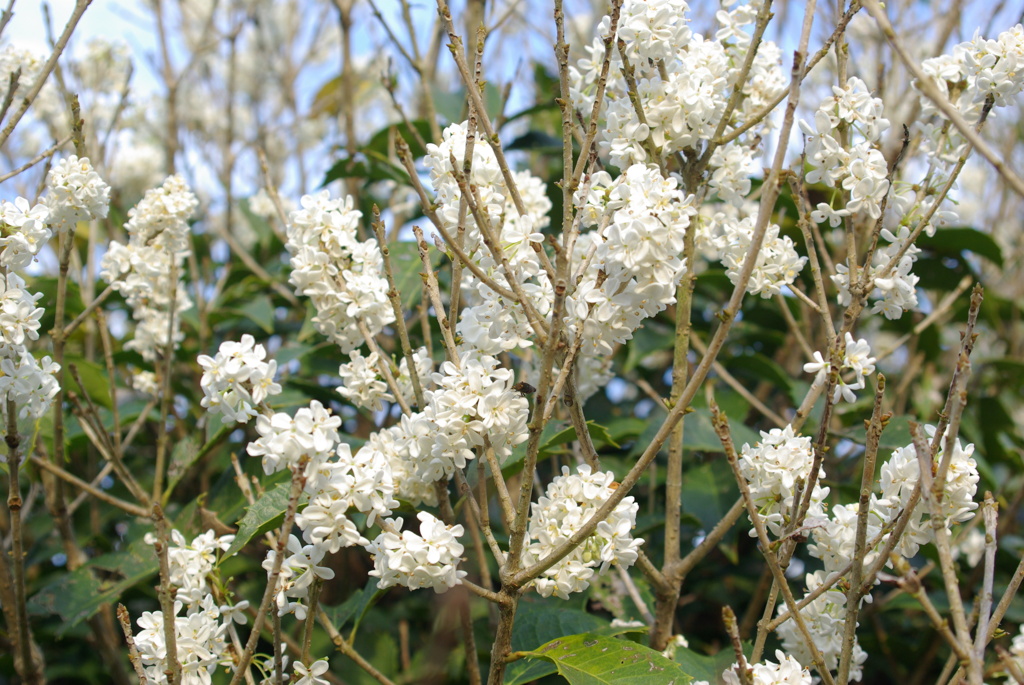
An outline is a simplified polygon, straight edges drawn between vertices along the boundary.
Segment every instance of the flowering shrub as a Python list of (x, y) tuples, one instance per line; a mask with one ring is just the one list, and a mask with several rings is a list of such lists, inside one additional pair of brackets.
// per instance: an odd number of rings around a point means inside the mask
[(4, 626), (0, 673), (16, 682), (215, 683), (673, 683), (1024, 682), (1022, 503), (1022, 181), (1016, 172), (1024, 32), (997, 9), (982, 33), (959, 2), (926, 39), (909, 33), (933, 18), (866, 0), (826, 11), (806, 2), (796, 23), (768, 0), (690, 6), (682, 0), (611, 0), (590, 17), (556, 0), (543, 51), (522, 48), (534, 68), (509, 74), (508, 45), (524, 46), (542, 2), (436, 2), (437, 16), (410, 2), (139, 3), (155, 25), (157, 89), (139, 82), (128, 47), (111, 41), (67, 42), (90, 2), (80, 0), (48, 56), (0, 43), (0, 144), (11, 164), (0, 203), (0, 397), (7, 504), (0, 522), (0, 597)]

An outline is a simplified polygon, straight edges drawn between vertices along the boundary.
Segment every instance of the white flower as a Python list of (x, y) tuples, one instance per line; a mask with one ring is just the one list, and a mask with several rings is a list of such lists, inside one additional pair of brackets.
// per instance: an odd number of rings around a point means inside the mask
[[(804, 607), (800, 613), (815, 645), (821, 653), (827, 668), (834, 672), (837, 668), (842, 648), (846, 615), (846, 595), (838, 586), (833, 586)], [(782, 640), (785, 651), (801, 664), (809, 667), (812, 663), (811, 653), (794, 620), (790, 619), (779, 626), (777, 633)], [(850, 664), (850, 682), (860, 681), (862, 675), (862, 667), (867, 657), (855, 635)], [(819, 587), (827, 577), (827, 572), (820, 570), (806, 576), (806, 585), (808, 594)], [(782, 605), (777, 613), (781, 616), (788, 613), (786, 606)]]
[(25, 198), (17, 197), (13, 203), (6, 201), (0, 202), (0, 247), (4, 248), (0, 254), (0, 265), (10, 269), (22, 269), (28, 266), (52, 235), (47, 223), (51, 212), (43, 203), (30, 206)]
[[(129, 213), (130, 220), (124, 226), (130, 238), (126, 246), (112, 240), (101, 262), (101, 275), (117, 291), (123, 295), (131, 308), (137, 324), (134, 340), (129, 341), (124, 347), (136, 350), (148, 361), (153, 362), (166, 351), (168, 343), (178, 344), (183, 338), (180, 315), (192, 306), (182, 278), (184, 262), (191, 250), (188, 219), (199, 202), (180, 176), (171, 176), (158, 188), (147, 191), (143, 199)], [(171, 317), (172, 307), (176, 315)]]
[[(875, 358), (870, 356), (870, 347), (865, 339), (855, 340), (848, 331), (845, 335), (845, 348), (843, 360), (840, 366), (840, 375), (833, 393), (832, 401), (837, 403), (840, 397), (849, 402), (857, 401), (855, 391), (866, 387), (866, 377), (875, 371)], [(824, 355), (819, 351), (814, 351), (813, 356), (813, 361), (805, 364), (803, 368), (806, 373), (816, 373), (815, 383), (820, 384), (825, 382), (825, 378), (831, 369), (831, 363), (825, 360)], [(852, 379), (842, 377), (847, 372), (852, 372)]]
[[(537, 563), (575, 533), (615, 491), (614, 476), (611, 472), (591, 472), (589, 465), (580, 465), (574, 475), (564, 466), (561, 475), (552, 480), (545, 494), (532, 504), (528, 532), (529, 540), (523, 552), (524, 566)], [(594, 533), (572, 552), (543, 573), (533, 584), (542, 596), (556, 595), (566, 600), (570, 594), (586, 590), (597, 568), (603, 573), (612, 563), (627, 568), (635, 562), (644, 540), (632, 537), (638, 506), (631, 497), (625, 497), (605, 519), (599, 523)]]
[(378, 374), (377, 367), (382, 362), (377, 352), (373, 352), (367, 357), (363, 357), (359, 350), (353, 350), (350, 356), (350, 361), (339, 366), (339, 375), (342, 379), (343, 385), (335, 388), (341, 395), (357, 406), (373, 411), (381, 411), (383, 401), (394, 401), (394, 397), (388, 392), (386, 384)]
[(295, 681), (295, 685), (328, 685), (329, 681), (319, 677), (325, 674), (329, 669), (329, 663), (328, 659), (322, 659), (313, 662), (308, 668), (300, 662), (295, 662), (293, 669), (295, 675), (299, 676), (299, 680)]
[(64, 231), (77, 222), (106, 217), (108, 213), (110, 188), (95, 171), (89, 159), (73, 155), (59, 161), (52, 166), (47, 176), (47, 186), (48, 192), (45, 201), (50, 211), (49, 221), (57, 231)]
[(277, 371), (277, 361), (264, 362), (266, 351), (263, 345), (255, 343), (253, 336), (244, 333), (239, 342), (226, 341), (221, 344), (215, 358), (203, 354), (196, 359), (204, 371), (201, 381), (204, 397), (200, 404), (209, 410), (211, 414), (220, 414), (223, 423), (246, 423), (257, 414), (256, 407), (270, 396), (281, 393), (281, 386), (273, 381)]
[(318, 314), (312, 319), (318, 331), (336, 343), (344, 354), (349, 352), (364, 342), (356, 321), (363, 322), (371, 335), (375, 335), (395, 320), (393, 310), (386, 296), (388, 285), (382, 274), (383, 258), (375, 239), (359, 242), (356, 231), (362, 213), (354, 209), (351, 196), (340, 200), (331, 200), (328, 190), (317, 194), (304, 196), (301, 200), (302, 209), (292, 212), (287, 230), (286, 247), (289, 253), (292, 272), (289, 279), (299, 295), (310, 297)]
[(318, 471), (329, 459), (339, 440), (338, 429), (341, 423), (340, 417), (335, 416), (317, 400), (312, 400), (308, 406), (297, 410), (294, 417), (278, 412), (269, 417), (263, 413), (257, 417), (256, 429), (261, 437), (247, 446), (249, 456), (261, 457), (265, 473), (269, 475), (286, 468), (294, 470), (304, 465), (307, 479), (315, 478)]
[[(809, 669), (801, 665), (799, 661), (780, 650), (776, 650), (775, 654), (778, 664), (766, 660), (748, 667), (751, 671), (753, 685), (810, 685), (813, 681)], [(735, 670), (739, 664), (735, 663), (721, 674), (722, 681), (727, 685), (740, 685), (741, 681)]]
[(374, 556), (375, 568), (369, 574), (378, 578), (378, 588), (382, 589), (396, 585), (400, 585), (413, 589), (432, 587), (436, 593), (442, 593), (459, 584), (467, 572), (457, 569), (464, 547), (457, 539), (465, 532), (461, 525), (448, 526), (427, 512), (420, 512), (417, 517), (421, 523), (419, 535), (408, 530), (398, 533), (403, 523), (402, 519), (387, 519), (386, 530), (365, 548)]
[[(792, 426), (788, 425), (783, 429), (772, 429), (768, 432), (761, 431), (762, 440), (752, 448), (747, 444), (743, 445), (739, 459), (740, 472), (748, 482), (752, 499), (769, 531), (776, 536), (781, 536), (794, 515), (799, 501), (794, 499), (798, 492), (802, 494), (810, 477), (813, 464), (813, 450), (810, 437), (795, 435)], [(821, 487), (820, 483), (825, 475), (824, 469), (819, 468), (808, 513), (809, 518), (819, 518), (823, 513), (822, 503), (829, 493), (829, 488)], [(755, 536), (757, 531), (751, 528), (750, 535)]]
[[(942, 513), (947, 530), (954, 524), (970, 520), (978, 506), (974, 499), (980, 477), (973, 455), (974, 444), (962, 446), (958, 438), (953, 443), (953, 454), (946, 474), (945, 493), (942, 500)], [(880, 468), (881, 495), (878, 504), (888, 509), (887, 517), (892, 518), (909, 503), (910, 496), (920, 477), (920, 467), (914, 445), (909, 445), (894, 451), (888, 460)], [(916, 555), (921, 545), (933, 542), (934, 537), (929, 506), (923, 496), (910, 516), (908, 525), (896, 548), (897, 552), (908, 558)], [(946, 446), (946, 440), (944, 436), (939, 442), (939, 449), (934, 459), (935, 466), (941, 462)], [(926, 435), (931, 439), (935, 434), (935, 426), (925, 426)]]
[[(303, 546), (296, 536), (290, 534), (286, 551), (291, 553), (282, 560), (276, 598), (279, 617), (293, 612), (298, 620), (305, 620), (308, 608), (301, 602), (308, 598), (310, 588), (316, 578), (327, 580), (333, 579), (335, 575), (333, 570), (328, 567), (320, 565), (324, 558), (326, 551), (323, 547), (316, 545)], [(261, 566), (270, 574), (274, 566), (277, 554), (276, 549), (270, 549)]]

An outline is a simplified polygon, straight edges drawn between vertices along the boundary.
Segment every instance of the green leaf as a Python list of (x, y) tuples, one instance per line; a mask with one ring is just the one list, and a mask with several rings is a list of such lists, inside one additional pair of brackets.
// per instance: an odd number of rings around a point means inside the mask
[(555, 664), (558, 672), (572, 685), (647, 685), (655, 682), (661, 685), (685, 685), (691, 681), (691, 677), (685, 673), (679, 664), (644, 646), (625, 640), (606, 637), (592, 633), (584, 633), (555, 639), (526, 654), (527, 658), (548, 660)]
[[(57, 635), (62, 635), (80, 622), (89, 618), (103, 605), (117, 601), (123, 592), (156, 573), (158, 569), (158, 560), (153, 548), (140, 538), (125, 551), (98, 557), (72, 572), (64, 574), (35, 594), (28, 602), (28, 610), (35, 615), (58, 614), (62, 620)], [(111, 575), (115, 577), (104, 578), (100, 575)]]
[(249, 507), (245, 515), (237, 523), (238, 529), (233, 542), (225, 553), (224, 558), (232, 556), (245, 546), (251, 539), (268, 531), (279, 525), (287, 508), (291, 489), (291, 480), (286, 480), (269, 489)]
[[(513, 627), (511, 645), (513, 651), (529, 651), (561, 636), (583, 632), (610, 636), (633, 630), (629, 629), (612, 628), (607, 621), (593, 614), (566, 606), (566, 602), (559, 600), (551, 600), (543, 602), (525, 601), (520, 603)], [(506, 667), (505, 685), (521, 685), (555, 672), (555, 666), (545, 660), (518, 660)]]
[[(571, 442), (577, 439), (577, 434), (575, 428), (571, 426), (552, 436), (541, 444), (539, 455), (545, 456), (555, 451), (560, 446)], [(606, 445), (614, 447), (619, 447), (606, 428), (593, 421), (588, 421), (587, 425), (592, 440), (596, 448)]]
[(354, 623), (349, 638), (350, 643), (354, 638), (355, 634), (367, 612), (382, 597), (387, 593), (388, 589), (377, 589), (378, 579), (370, 576), (365, 587), (355, 592), (343, 603), (334, 607), (325, 607), (325, 612), (336, 629), (340, 632), (351, 619)]
[(686, 512), (698, 518), (708, 531), (728, 511), (738, 494), (738, 489), (731, 471), (724, 459), (719, 459), (688, 470), (683, 475), (682, 501)]
[(675, 332), (673, 327), (650, 319), (634, 333), (633, 339), (627, 347), (626, 359), (623, 365), (623, 372), (628, 373), (637, 367), (652, 353), (662, 350), (670, 350), (674, 347)]
[(168, 470), (168, 483), (164, 498), (165, 504), (168, 500), (171, 493), (193, 464), (207, 454), (233, 430), (234, 426), (225, 425), (218, 422), (208, 422), (218, 425), (218, 429), (204, 444), (200, 445), (198, 434), (191, 433), (175, 445), (171, 454), (171, 460)]
[[(686, 648), (677, 648), (673, 656), (673, 660), (680, 664), (681, 668), (695, 680), (706, 681), (710, 683), (718, 683), (723, 672), (735, 663), (735, 655), (731, 649), (723, 649), (714, 655), (703, 655)], [(748, 642), (743, 642), (743, 650), (748, 659), (752, 651), (752, 644)]]
[(268, 336), (274, 333), (275, 309), (269, 295), (259, 295), (252, 297), (244, 306), (231, 310), (251, 321), (261, 328)]
[(1004, 262), (1000, 246), (989, 234), (969, 227), (938, 228), (934, 236), (921, 235), (916, 243), (918, 247), (941, 254), (957, 254), (963, 251), (969, 251), (992, 262), (1001, 268)]
[(73, 355), (66, 355), (64, 359), (67, 367), (75, 366), (84, 388), (80, 386), (71, 373), (67, 374), (68, 381), (72, 383), (71, 390), (79, 394), (86, 393), (94, 403), (108, 409), (112, 408), (109, 383), (105, 369), (98, 364)]

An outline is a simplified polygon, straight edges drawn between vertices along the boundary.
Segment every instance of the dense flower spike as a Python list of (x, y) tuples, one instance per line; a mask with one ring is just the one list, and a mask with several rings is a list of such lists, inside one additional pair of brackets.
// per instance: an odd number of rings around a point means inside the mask
[[(592, 517), (617, 487), (611, 472), (592, 472), (588, 465), (580, 465), (574, 475), (564, 466), (561, 475), (552, 480), (545, 494), (532, 504), (528, 532), (529, 542), (524, 551), (524, 565), (535, 564), (553, 551)], [(604, 521), (599, 522), (596, 531), (578, 547), (536, 579), (535, 586), (539, 594), (546, 597), (554, 594), (566, 600), (571, 593), (585, 591), (596, 572), (604, 572), (612, 563), (627, 569), (635, 563), (643, 539), (631, 537), (638, 508), (632, 496), (624, 498)]]
[(170, 176), (159, 189), (148, 190), (137, 206), (129, 211), (129, 220), (124, 227), (129, 237), (127, 245), (112, 241), (101, 263), (101, 274), (126, 300), (131, 307), (137, 324), (134, 340), (126, 344), (126, 348), (136, 350), (148, 361), (152, 362), (165, 353), (169, 344), (176, 347), (182, 339), (180, 315), (193, 305), (182, 280), (183, 265), (191, 250), (188, 219), (199, 202), (180, 176)]
[(382, 274), (382, 257), (376, 240), (359, 241), (355, 230), (363, 214), (353, 208), (352, 197), (332, 201), (327, 190), (314, 195), (304, 196), (301, 201), (302, 209), (292, 213), (288, 227), (286, 247), (291, 256), (291, 282), (299, 295), (310, 297), (318, 314), (311, 320), (320, 332), (338, 345), (345, 354), (364, 342), (356, 322), (363, 322), (372, 336), (394, 321), (394, 314), (386, 296), (388, 285)]

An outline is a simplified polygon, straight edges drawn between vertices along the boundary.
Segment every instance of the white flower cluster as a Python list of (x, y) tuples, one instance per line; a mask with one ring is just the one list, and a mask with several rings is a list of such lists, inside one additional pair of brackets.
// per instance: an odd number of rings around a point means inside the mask
[[(771, 533), (780, 538), (795, 514), (800, 500), (795, 498), (798, 492), (802, 498), (813, 464), (813, 450), (810, 437), (796, 436), (790, 424), (783, 429), (774, 428), (767, 432), (761, 431), (762, 440), (752, 448), (747, 444), (743, 445), (739, 458), (740, 472), (748, 482), (752, 499), (760, 516)], [(814, 520), (824, 516), (823, 502), (829, 493), (829, 488), (819, 485), (826, 474), (820, 466), (811, 497), (811, 505), (807, 515)], [(751, 528), (750, 535), (755, 537), (756, 531)]]
[[(721, 121), (734, 86), (739, 85), (743, 96), (724, 127), (726, 131), (762, 108), (786, 87), (778, 47), (769, 41), (761, 42), (744, 84), (735, 83), (740, 71), (735, 66), (744, 62), (751, 38), (742, 28), (753, 23), (757, 9), (756, 2), (716, 14), (720, 27), (713, 39), (693, 32), (688, 26), (688, 4), (680, 0), (627, 0), (621, 8), (617, 39), (624, 41), (626, 55), (635, 74), (639, 99), (647, 121), (641, 124), (627, 92), (623, 60), (614, 46), (603, 108), (605, 121), (599, 148), (614, 165), (624, 168), (634, 163), (646, 162), (652, 149), (659, 157), (699, 148), (712, 138)], [(583, 112), (591, 110), (605, 55), (603, 40), (610, 30), (610, 16), (600, 22), (593, 44), (586, 48), (588, 55), (570, 68), (570, 85), (573, 98)], [(754, 133), (742, 135), (724, 147), (737, 148), (757, 139), (771, 123), (767, 123)], [(715, 168), (741, 161), (727, 151), (711, 165)]]
[[(852, 215), (862, 211), (873, 220), (881, 217), (881, 204), (889, 189), (888, 168), (884, 156), (876, 147), (882, 134), (889, 126), (889, 121), (882, 117), (883, 102), (871, 96), (865, 83), (857, 77), (850, 77), (845, 87), (832, 86), (833, 95), (822, 102), (815, 114), (813, 127), (801, 119), (800, 126), (806, 137), (806, 152), (808, 163), (812, 169), (806, 176), (809, 183), (823, 183), (832, 188), (842, 188), (850, 193), (850, 198), (842, 212), (846, 215)], [(841, 126), (856, 134), (857, 141), (845, 147), (840, 143), (838, 130)]]
[[(925, 60), (922, 64), (922, 69), (969, 123), (973, 124), (979, 121), (986, 98), (992, 97), (996, 107), (1008, 106), (1024, 87), (1024, 28), (1020, 24), (1002, 33), (995, 39), (985, 39), (976, 33), (972, 40), (954, 46), (952, 53)], [(920, 99), (923, 124), (919, 125), (926, 137), (929, 152), (936, 153), (948, 161), (955, 162), (967, 141), (957, 133), (944, 131), (941, 112), (930, 99), (922, 95)]]
[[(304, 546), (296, 536), (290, 534), (286, 549), (289, 554), (282, 561), (275, 599), (279, 617), (293, 612), (298, 620), (305, 620), (308, 609), (302, 601), (307, 599), (314, 580), (318, 578), (325, 580), (333, 579), (335, 574), (332, 569), (320, 565), (327, 551), (323, 546), (310, 544)], [(272, 571), (277, 555), (277, 549), (270, 549), (262, 565), (269, 575)]]
[[(960, 439), (953, 440), (953, 452), (947, 473), (942, 502), (942, 513), (947, 530), (954, 524), (970, 520), (978, 506), (974, 501), (980, 476), (973, 456), (974, 444), (961, 445)], [(887, 519), (892, 520), (908, 504), (912, 492), (920, 477), (920, 466), (914, 445), (909, 445), (894, 451), (880, 469), (881, 494), (878, 500), (878, 507), (886, 513)], [(922, 496), (910, 516), (908, 525), (896, 548), (897, 552), (908, 558), (916, 555), (920, 546), (935, 541), (929, 506)], [(939, 449), (933, 462), (937, 466), (942, 459), (947, 445), (945, 435), (939, 442)], [(925, 425), (925, 432), (929, 439), (934, 438), (936, 427)]]
[[(0, 345), (0, 438), (7, 438), (7, 411), (8, 401), (13, 401), (18, 409), (18, 418), (35, 421), (42, 417), (50, 408), (59, 388), (55, 375), (60, 369), (59, 365), (53, 362), (48, 355), (38, 359), (23, 345)], [(6, 461), (6, 455), (1, 455), (0, 461)]]
[(250, 456), (261, 457), (264, 471), (268, 476), (281, 470), (304, 468), (307, 480), (314, 479), (320, 468), (327, 463), (339, 441), (338, 429), (342, 423), (340, 417), (335, 416), (317, 400), (312, 400), (308, 406), (297, 410), (294, 417), (282, 412), (271, 415), (261, 414), (257, 417), (256, 430), (260, 437), (248, 445), (247, 452)]
[[(738, 280), (743, 265), (750, 251), (755, 226), (757, 210), (755, 204), (738, 208), (725, 206), (713, 214), (698, 233), (698, 245), (706, 259), (720, 259), (731, 282), (735, 284)], [(807, 258), (799, 255), (791, 238), (780, 234), (780, 226), (769, 222), (746, 289), (748, 293), (770, 299), (792, 284), (807, 262)]]
[(411, 474), (415, 481), (401, 485), (403, 498), (426, 501), (427, 497), (418, 494), (428, 485), (447, 477), (452, 477), (456, 468), (462, 468), (475, 457), (474, 449), (486, 447), (493, 450), (500, 459), (507, 458), (514, 447), (527, 439), (528, 402), (521, 394), (513, 390), (514, 379), (512, 370), (500, 366), (495, 358), (467, 350), (457, 364), (445, 361), (439, 372), (431, 376), (436, 389), (425, 391), (425, 407), (422, 411), (403, 416), (399, 425), (379, 434), (367, 444), (390, 457), (397, 482), (402, 482)]
[[(169, 581), (176, 593), (174, 604), (177, 656), (182, 668), (182, 684), (209, 685), (212, 673), (220, 666), (232, 664), (231, 638), (234, 634), (234, 624), (246, 624), (247, 601), (219, 606), (210, 590), (208, 579), (214, 572), (219, 551), (226, 551), (235, 537), (231, 535), (217, 537), (211, 529), (188, 543), (179, 531), (171, 530), (171, 543), (167, 551), (170, 568)], [(143, 613), (137, 622), (142, 630), (134, 637), (149, 682), (163, 684), (168, 682), (167, 646), (162, 611)], [(155, 536), (150, 533), (144, 539), (149, 544), (155, 544)]]
[(45, 311), (36, 305), (43, 293), (32, 293), (24, 280), (15, 270), (26, 268), (52, 234), (45, 224), (50, 211), (43, 205), (30, 206), (25, 198), (17, 197), (14, 203), (5, 201), (0, 204), (0, 265), (6, 273), (0, 274), (0, 424), (0, 439), (7, 436), (7, 410), (9, 400), (17, 406), (19, 418), (35, 421), (48, 411), (59, 388), (54, 376), (61, 368), (47, 356), (38, 359), (27, 349), (27, 344), (39, 338), (40, 321)]
[(318, 331), (336, 343), (345, 354), (364, 342), (356, 322), (365, 323), (370, 335), (375, 335), (394, 320), (393, 310), (386, 296), (388, 285), (382, 274), (382, 255), (375, 239), (359, 242), (357, 229), (362, 213), (354, 209), (351, 197), (332, 201), (327, 190), (314, 195), (304, 196), (301, 201), (302, 209), (292, 213), (288, 227), (286, 247), (291, 256), (291, 282), (297, 294), (310, 297), (318, 314), (312, 320)]
[(696, 212), (692, 196), (685, 196), (675, 178), (664, 178), (656, 167), (636, 163), (614, 180), (604, 171), (593, 174), (588, 193), (577, 192), (576, 201), (584, 227), (596, 226), (597, 230), (582, 235), (576, 247), (578, 255), (594, 252), (575, 290), (566, 300), (568, 322), (573, 335), (583, 337), (582, 355), (604, 358), (613, 353), (615, 346), (630, 339), (643, 320), (660, 312), (675, 302), (675, 291), (688, 266), (681, 257), (685, 232)]
[[(895, 234), (888, 228), (883, 228), (879, 234), (889, 243), (875, 252), (869, 276), (874, 282), (874, 296), (878, 297), (871, 308), (872, 313), (882, 313), (887, 319), (894, 320), (899, 319), (905, 311), (914, 310), (919, 305), (916, 290), (919, 277), (911, 272), (921, 250), (913, 244), (907, 245), (911, 232), (907, 226), (901, 225)], [(848, 306), (852, 300), (849, 290), (849, 270), (846, 264), (838, 264), (832, 279), (839, 291), (838, 299), (839, 305)], [(892, 268), (886, 271), (886, 265), (902, 251), (903, 253)], [(895, 195), (893, 199), (904, 200), (903, 196)], [(896, 206), (904, 206), (903, 202), (897, 201)], [(934, 228), (929, 234), (934, 233)]]
[[(175, 599), (184, 602), (190, 606), (198, 604), (211, 593), (206, 579), (213, 573), (218, 559), (218, 552), (227, 551), (234, 539), (234, 535), (216, 536), (212, 529), (194, 538), (190, 544), (177, 529), (170, 531), (170, 544), (167, 551), (169, 564), (169, 580), (176, 590)], [(157, 540), (151, 532), (144, 537), (147, 544), (154, 544)]]
[[(889, 534), (879, 536), (907, 506), (912, 492), (920, 477), (920, 467), (914, 445), (896, 449), (880, 469), (880, 493), (871, 493), (867, 518), (866, 541), (879, 539), (874, 548), (868, 548), (864, 564), (874, 563)], [(817, 521), (811, 532), (813, 542), (807, 548), (811, 556), (822, 560), (825, 569), (806, 576), (808, 594), (820, 586), (828, 576), (847, 567), (854, 560), (859, 503), (832, 506), (830, 517)], [(945, 527), (971, 519), (978, 505), (973, 501), (980, 477), (972, 456), (974, 445), (963, 446), (956, 440), (946, 482), (942, 506)], [(801, 611), (816, 644), (830, 669), (835, 669), (841, 648), (846, 609), (844, 592), (833, 586)], [(934, 530), (931, 523), (928, 505), (923, 497), (911, 513), (906, 530), (894, 549), (907, 558), (917, 555), (921, 545), (934, 541)], [(805, 665), (811, 664), (810, 654), (795, 624), (788, 620), (778, 631), (786, 649)], [(866, 655), (855, 642), (850, 678), (857, 680)], [(929, 425), (925, 430), (931, 438), (935, 433), (935, 428)], [(940, 449), (935, 464), (943, 457)], [(780, 608), (780, 615), (787, 612), (785, 608)], [(862, 601), (871, 601), (868, 594)], [(945, 440), (939, 443), (945, 449)]]
[(45, 204), (39, 203), (31, 206), (25, 198), (17, 197), (13, 203), (6, 201), (0, 202), (0, 265), (8, 269), (25, 269), (50, 238), (52, 234), (47, 224), (50, 214)]
[[(749, 666), (751, 673), (751, 682), (755, 685), (810, 685), (814, 682), (808, 668), (802, 666), (798, 660), (780, 650), (776, 650), (775, 654), (778, 664), (768, 660)], [(734, 669), (739, 665), (735, 664), (721, 674), (722, 682), (726, 685), (741, 685), (741, 680)]]
[[(191, 301), (181, 279), (184, 262), (191, 250), (187, 220), (199, 203), (181, 176), (170, 176), (160, 188), (147, 191), (143, 199), (129, 213), (130, 220), (124, 225), (129, 237), (127, 246), (113, 240), (101, 263), (101, 275), (124, 297), (132, 309), (137, 325), (134, 339), (124, 346), (136, 350), (148, 361), (155, 361), (172, 341), (176, 346), (183, 338), (179, 315), (191, 307)], [(174, 325), (168, 340), (170, 318)]]
[(200, 355), (197, 360), (204, 372), (200, 382), (205, 396), (200, 403), (212, 414), (220, 414), (222, 423), (246, 423), (259, 412), (255, 408), (268, 398), (281, 392), (281, 386), (274, 381), (278, 365), (275, 360), (265, 361), (266, 351), (262, 344), (256, 344), (252, 335), (244, 334), (239, 342), (226, 341), (221, 344), (215, 357)]
[[(554, 478), (538, 501), (531, 504), (531, 515), (528, 528), (528, 542), (523, 551), (523, 560), (525, 567), (537, 563), (570, 537), (590, 519), (618, 487), (611, 472), (592, 471), (589, 465), (580, 465), (576, 474), (571, 474), (568, 467), (562, 466), (562, 475)], [(627, 569), (635, 563), (643, 539), (632, 537), (638, 506), (631, 495), (619, 503), (606, 519), (598, 523), (597, 530), (578, 547), (535, 580), (534, 584), (539, 594), (546, 597), (554, 595), (567, 600), (569, 595), (587, 589), (596, 569), (603, 573), (613, 563)]]
[(374, 556), (375, 566), (370, 575), (379, 578), (378, 587), (382, 589), (398, 585), (414, 589), (430, 587), (437, 593), (442, 593), (460, 583), (467, 573), (456, 568), (465, 549), (457, 538), (465, 533), (461, 525), (448, 526), (427, 512), (421, 512), (416, 515), (420, 522), (420, 534), (405, 530), (400, 532), (403, 523), (402, 519), (387, 519), (385, 531), (365, 548)]
[[(870, 347), (865, 339), (855, 340), (848, 331), (845, 335), (845, 348), (843, 360), (839, 370), (840, 374), (831, 402), (838, 402), (840, 397), (849, 402), (856, 402), (855, 390), (860, 390), (866, 388), (866, 377), (875, 371), (875, 357), (870, 356)], [(816, 374), (815, 384), (824, 384), (831, 369), (831, 362), (825, 359), (820, 351), (815, 351), (813, 355), (813, 361), (804, 365), (804, 372)], [(849, 382), (841, 376), (848, 371), (853, 374), (853, 382)]]
[[(821, 653), (827, 668), (832, 671), (837, 670), (842, 648), (846, 615), (846, 594), (834, 585), (804, 607), (800, 613), (815, 645)], [(782, 640), (784, 649), (801, 664), (809, 667), (812, 663), (811, 653), (794, 620), (789, 620), (779, 626), (776, 632)], [(850, 662), (850, 682), (861, 681), (863, 663), (867, 660), (867, 654), (860, 646), (855, 633)], [(820, 570), (805, 577), (807, 595), (818, 588), (828, 576), (827, 572)], [(778, 611), (780, 616), (789, 613), (784, 604)]]
[[(513, 178), (526, 211), (521, 217), (512, 198), (512, 192), (506, 185), (493, 151), (483, 139), (473, 145), (472, 167), (467, 181), (475, 188), (479, 212), (487, 225), (481, 228), (472, 212), (466, 210), (463, 246), (466, 254), (500, 285), (507, 287), (513, 282), (520, 286), (540, 317), (547, 316), (551, 307), (552, 287), (541, 267), (536, 250), (545, 237), (539, 232), (550, 223), (547, 214), (552, 206), (546, 195), (544, 183), (526, 171), (514, 172)], [(533, 329), (521, 303), (505, 299), (470, 273), (465, 272), (462, 289), (467, 307), (462, 313), (456, 329), (466, 343), (485, 354), (495, 355), (532, 344)], [(429, 170), (439, 219), (453, 236), (458, 226), (462, 197), (455, 171), (463, 172), (469, 126), (463, 122), (445, 128), (441, 144), (428, 146), (424, 161)], [(487, 247), (483, 229), (493, 237), (494, 253)], [(509, 271), (503, 269), (502, 262), (508, 263)]]
[(89, 159), (73, 155), (54, 163), (47, 176), (47, 185), (48, 193), (45, 199), (46, 204), (50, 211), (49, 223), (58, 232), (66, 231), (76, 223), (106, 217), (108, 213), (110, 200), (110, 188), (94, 169)]
[(296, 518), (296, 523), (303, 532), (305, 540), (332, 553), (344, 547), (369, 544), (346, 514), (353, 507), (367, 516), (366, 526), (372, 526), (378, 517), (388, 516), (400, 503), (394, 499), (395, 485), (387, 457), (372, 449), (362, 448), (352, 455), (350, 445), (342, 443), (338, 446), (332, 461), (321, 463), (314, 478), (307, 481), (306, 489), (310, 496), (309, 504)]
[[(174, 602), (174, 622), (177, 658), (182, 670), (181, 685), (210, 685), (211, 676), (218, 666), (228, 666), (233, 663), (229, 632), (234, 614), (217, 605), (208, 594), (206, 600), (198, 605), (189, 606), (184, 615), (179, 615), (185, 607), (181, 602)], [(136, 622), (141, 629), (134, 637), (147, 680), (155, 685), (165, 685), (170, 682), (168, 675), (167, 648), (162, 611), (144, 612)]]
[(367, 441), (360, 451), (373, 452), (389, 466), (394, 488), (393, 496), (414, 506), (424, 505), (433, 506), (438, 505), (437, 494), (433, 482), (420, 477), (415, 464), (408, 456), (420, 448), (416, 436), (409, 431), (416, 423), (403, 416), (402, 421), (398, 424), (371, 434)]
[[(356, 406), (373, 411), (381, 411), (384, 401), (396, 401), (379, 372), (380, 357), (376, 351), (365, 358), (359, 350), (353, 350), (350, 356), (350, 361), (339, 366), (339, 374), (344, 384), (336, 389), (340, 394)], [(411, 405), (415, 403), (411, 374), (407, 359), (403, 357), (398, 367), (395, 381), (406, 403)], [(432, 362), (425, 348), (421, 348), (414, 353), (414, 367), (420, 383), (424, 384), (430, 377), (432, 369)]]
[(42, 297), (42, 293), (30, 293), (25, 282), (17, 273), (7, 273), (6, 276), (0, 275), (0, 346), (7, 348), (14, 346), (22, 346), (29, 340), (37, 340), (39, 336), (40, 319), (44, 313), (44, 309), (36, 306), (37, 301)]

